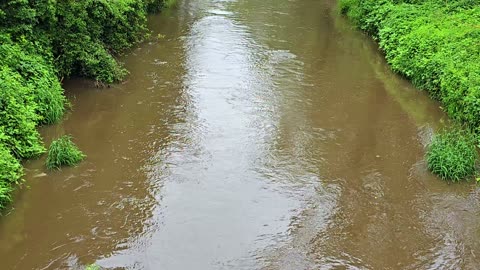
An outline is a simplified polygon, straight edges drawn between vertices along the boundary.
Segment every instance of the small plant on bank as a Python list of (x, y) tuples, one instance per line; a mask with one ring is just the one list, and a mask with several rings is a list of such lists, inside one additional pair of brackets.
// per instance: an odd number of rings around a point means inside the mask
[(72, 166), (80, 162), (86, 157), (71, 140), (71, 136), (64, 135), (58, 139), (53, 141), (50, 146), (47, 157), (46, 163), (47, 169), (59, 169), (62, 165)]
[(90, 264), (92, 265), (87, 265), (85, 268), (85, 270), (99, 270), (103, 269), (99, 266), (95, 264)]
[(456, 182), (466, 178), (475, 174), (475, 165), (478, 155), (475, 144), (475, 138), (471, 133), (455, 129), (453, 130), (445, 131), (434, 136), (427, 150), (426, 156), (428, 169), (435, 174), (446, 180), (450, 180)]

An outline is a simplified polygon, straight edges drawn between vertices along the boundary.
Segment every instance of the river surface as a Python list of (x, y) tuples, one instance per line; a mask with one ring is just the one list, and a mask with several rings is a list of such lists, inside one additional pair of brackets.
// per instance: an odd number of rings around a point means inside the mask
[(45, 169), (44, 158), (26, 162), (26, 186), (18, 192), (12, 210), (0, 219), (0, 269), (82, 269), (92, 262), (107, 269), (215, 270), (221, 269), (480, 269), (480, 190), (473, 184), (449, 184), (429, 174), (423, 159), (425, 145), (433, 133), (447, 121), (439, 105), (390, 71), (374, 43), (337, 14), (334, 0), (182, 0), (176, 8), (151, 17), (149, 21), (153, 34), (151, 39), (121, 58), (131, 73), (125, 82), (105, 89), (95, 88), (93, 82), (73, 79), (64, 84), (74, 109), (61, 124), (40, 129), (47, 143), (62, 134), (71, 134), (88, 158), (78, 166), (51, 172)]

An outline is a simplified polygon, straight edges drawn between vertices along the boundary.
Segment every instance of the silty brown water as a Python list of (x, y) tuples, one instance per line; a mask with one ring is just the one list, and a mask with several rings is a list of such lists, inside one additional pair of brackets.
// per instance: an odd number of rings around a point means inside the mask
[(390, 71), (372, 42), (336, 14), (334, 1), (310, 0), (275, 1), (271, 0), (182, 0), (177, 8), (149, 18), (154, 37), (160, 33), (166, 37), (142, 44), (123, 58), (131, 73), (126, 82), (99, 90), (90, 81), (72, 80), (64, 84), (74, 109), (61, 124), (41, 129), (46, 141), (63, 134), (71, 134), (88, 158), (77, 167), (51, 172), (44, 170), (43, 159), (26, 162), (28, 187), (18, 191), (12, 211), (0, 219), (0, 249), (1, 269), (83, 269), (85, 265), (94, 263), (109, 269), (474, 269), (480, 268), (480, 193), (473, 183), (449, 185), (427, 173), (423, 159), (424, 147), (433, 131), (442, 126), (445, 118), (437, 104)]

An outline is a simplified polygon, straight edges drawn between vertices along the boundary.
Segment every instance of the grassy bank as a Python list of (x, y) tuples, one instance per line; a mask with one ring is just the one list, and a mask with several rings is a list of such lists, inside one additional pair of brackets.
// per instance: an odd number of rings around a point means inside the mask
[(447, 1), (425, 0), (339, 0), (340, 11), (349, 18), (361, 29), (378, 41), (380, 48), (384, 51), (386, 59), (394, 71), (403, 75), (412, 81), (414, 85), (420, 89), (428, 91), (431, 97), (441, 102), (446, 113), (467, 129), (472, 130), (476, 135), (480, 134), (480, 0), (457, 0)]
[(110, 1), (106, 0), (56, 1), (13, 0), (0, 2), (0, 208), (4, 208), (11, 200), (11, 192), (16, 184), (20, 182), (23, 174), (21, 164), (22, 159), (37, 157), (46, 151), (41, 139), (36, 129), (38, 125), (55, 123), (62, 119), (67, 103), (61, 85), (63, 79), (73, 75), (87, 77), (102, 83), (111, 83), (119, 81), (127, 74), (126, 70), (114, 57), (121, 52), (146, 38), (149, 34), (146, 24), (146, 13), (158, 11), (169, 1), (159, 0), (126, 0)]

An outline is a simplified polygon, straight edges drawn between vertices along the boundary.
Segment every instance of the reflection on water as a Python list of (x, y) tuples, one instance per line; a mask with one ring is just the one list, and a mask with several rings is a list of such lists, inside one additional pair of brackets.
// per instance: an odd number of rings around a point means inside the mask
[(31, 189), (22, 189), (17, 196), (12, 213), (0, 220), (0, 258), (5, 269), (79, 269), (93, 262), (110, 269), (475, 269), (480, 267), (480, 192), (469, 184), (449, 185), (428, 174), (423, 161), (424, 146), (432, 133), (443, 124), (443, 116), (436, 103), (390, 72), (372, 42), (336, 15), (333, 1), (322, 0), (260, 1), (182, 0), (176, 9), (150, 18), (153, 33), (165, 35), (166, 39), (148, 42), (133, 50), (123, 59), (131, 72), (127, 81), (108, 89), (95, 89), (90, 81), (71, 80), (65, 86), (75, 109), (62, 124), (41, 129), (46, 141), (65, 133), (70, 133), (89, 158), (77, 167), (46, 173), (42, 159), (27, 162), (27, 182)]

